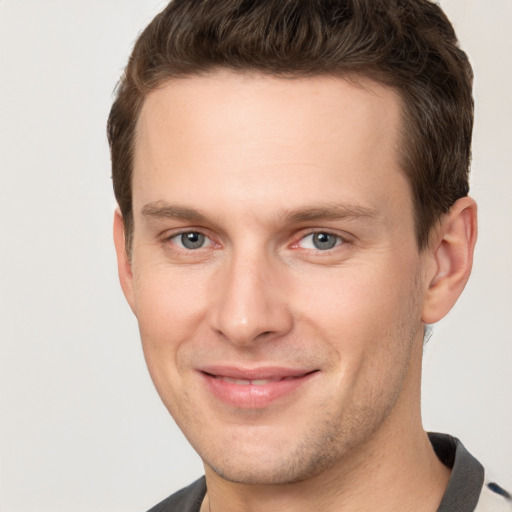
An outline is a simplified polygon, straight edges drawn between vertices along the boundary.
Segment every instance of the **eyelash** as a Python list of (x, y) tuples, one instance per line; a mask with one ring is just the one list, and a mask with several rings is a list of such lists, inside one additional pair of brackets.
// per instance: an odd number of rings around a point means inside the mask
[[(308, 251), (320, 253), (326, 253), (331, 251), (338, 247), (347, 243), (347, 239), (340, 235), (326, 230), (314, 230), (300, 235), (291, 245), (292, 248), (301, 248)], [(199, 230), (186, 230), (175, 233), (165, 238), (165, 242), (169, 242), (178, 247), (179, 250), (189, 252), (195, 252), (200, 249), (206, 249), (214, 245), (218, 245), (206, 234)], [(302, 247), (299, 245), (309, 237), (313, 239), (316, 235), (325, 235), (335, 238), (335, 245), (321, 249), (317, 247)], [(183, 243), (183, 235), (199, 235), (207, 244), (195, 248), (185, 247)], [(181, 239), (180, 243), (176, 241)], [(312, 246), (314, 243), (312, 240)]]
[(304, 249), (316, 252), (328, 252), (333, 250), (341, 245), (346, 244), (347, 240), (339, 234), (333, 233), (327, 230), (316, 230), (303, 235), (292, 245), (296, 246), (300, 246), (300, 243), (305, 241), (307, 238), (311, 237), (312, 241), (312, 245), (314, 245), (314, 237), (317, 235), (326, 235), (329, 237), (334, 237), (334, 241), (335, 245), (322, 249), (318, 247), (312, 248), (302, 247)]
[[(170, 236), (166, 237), (165, 241), (170, 242), (174, 245), (177, 245), (180, 250), (190, 252), (194, 252), (199, 249), (203, 249), (211, 246), (215, 244), (215, 242), (209, 236), (198, 230), (188, 230), (175, 233)], [(206, 246), (203, 245), (199, 247), (195, 248), (189, 248), (184, 246), (183, 242), (179, 243), (175, 242), (185, 235), (198, 235), (204, 238), (204, 241), (208, 241)]]

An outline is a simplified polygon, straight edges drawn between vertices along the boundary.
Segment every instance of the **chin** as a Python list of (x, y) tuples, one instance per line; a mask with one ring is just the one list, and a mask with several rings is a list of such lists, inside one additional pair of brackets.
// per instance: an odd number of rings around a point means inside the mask
[(273, 450), (269, 453), (240, 454), (231, 449), (231, 454), (227, 453), (221, 458), (214, 461), (203, 458), (204, 462), (212, 471), (225, 480), (230, 482), (248, 485), (276, 485), (289, 484), (306, 480), (313, 477), (334, 465), (338, 457), (334, 454), (338, 451), (334, 449), (327, 453), (313, 453), (310, 446), (308, 451), (300, 447), (287, 453), (279, 450)]
[[(302, 467), (297, 471), (292, 468), (279, 466), (269, 468), (267, 467), (251, 467), (244, 463), (240, 468), (232, 467), (226, 468), (222, 467), (210, 466), (211, 470), (225, 480), (234, 483), (248, 485), (278, 485), (289, 484), (302, 481), (307, 479), (314, 475), (309, 473)], [(315, 473), (322, 472), (320, 470)]]

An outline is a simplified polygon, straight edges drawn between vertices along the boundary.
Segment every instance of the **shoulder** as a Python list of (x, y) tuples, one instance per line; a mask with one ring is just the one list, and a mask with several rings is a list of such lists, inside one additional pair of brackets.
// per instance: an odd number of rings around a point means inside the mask
[(205, 477), (200, 478), (188, 486), (173, 494), (149, 510), (148, 512), (199, 512), (201, 504), (204, 498), (206, 491), (206, 486)]

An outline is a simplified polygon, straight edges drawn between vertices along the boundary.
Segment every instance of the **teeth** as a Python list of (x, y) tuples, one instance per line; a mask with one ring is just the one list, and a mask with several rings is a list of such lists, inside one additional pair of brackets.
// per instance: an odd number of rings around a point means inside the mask
[(223, 380), (226, 382), (235, 384), (240, 385), (250, 385), (251, 383), (251, 381), (247, 380), (237, 379), (226, 377), (222, 377), (222, 381)]
[(254, 380), (238, 379), (227, 377), (218, 377), (222, 380), (228, 383), (245, 386), (250, 385), (260, 386), (264, 385), (281, 380), (291, 380), (296, 377), (287, 377), (280, 379), (256, 379)]

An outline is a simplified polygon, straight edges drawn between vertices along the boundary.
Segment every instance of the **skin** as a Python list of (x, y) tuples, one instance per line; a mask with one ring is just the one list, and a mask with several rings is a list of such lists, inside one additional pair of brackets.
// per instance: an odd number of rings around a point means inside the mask
[[(138, 320), (148, 369), (162, 400), (204, 462), (208, 488), (204, 511), (314, 510), (437, 510), (450, 473), (436, 458), (421, 425), (420, 400), (421, 362), (424, 325), (442, 319), (459, 296), (469, 275), (476, 232), (476, 207), (470, 198), (461, 198), (433, 230), (428, 250), (419, 251), (416, 243), (410, 188), (399, 166), (401, 114), (399, 97), (392, 90), (363, 79), (356, 83), (325, 77), (290, 80), (218, 70), (210, 75), (170, 81), (147, 96), (138, 122), (133, 182), (134, 236), (129, 258), (124, 243), (122, 216), (116, 213), (114, 230), (122, 288)], [(247, 370), (262, 367), (298, 368), (312, 373), (296, 390), (268, 403), (240, 407), (220, 400), (208, 389), (201, 368), (227, 365)], [(183, 232), (204, 235), (204, 245), (191, 250), (183, 247)], [(315, 247), (313, 233), (325, 233), (333, 248)]]

